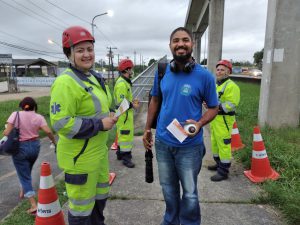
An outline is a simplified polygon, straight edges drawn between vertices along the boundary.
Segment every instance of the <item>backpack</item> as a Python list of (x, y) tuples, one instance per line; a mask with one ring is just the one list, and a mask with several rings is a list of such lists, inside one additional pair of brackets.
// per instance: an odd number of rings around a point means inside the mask
[[(154, 120), (151, 126), (152, 129), (156, 129), (158, 116), (160, 112), (162, 101), (162, 95), (160, 85), (160, 83), (162, 79), (165, 74), (167, 65), (167, 63), (158, 63), (158, 85), (159, 93), (158, 97), (159, 99), (159, 103), (158, 110), (154, 118)], [(151, 92), (153, 87), (152, 87), (149, 92), (148, 101), (148, 108), (152, 97)]]

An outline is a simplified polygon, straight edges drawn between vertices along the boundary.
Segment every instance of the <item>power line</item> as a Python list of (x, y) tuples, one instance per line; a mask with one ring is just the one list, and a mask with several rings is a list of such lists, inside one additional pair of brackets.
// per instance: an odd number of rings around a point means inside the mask
[[(39, 17), (43, 19), (45, 19), (44, 16), (43, 16), (39, 14), (33, 10), (18, 2), (14, 0), (11, 1), (15, 2), (15, 4), (19, 5), (24, 8), (31, 12)], [(56, 25), (58, 25), (58, 26), (63, 28), (65, 27), (61, 26), (61, 24), (58, 24), (58, 23), (54, 21), (49, 18), (47, 18), (47, 21), (49, 21)]]
[[(0, 31), (0, 33), (2, 33), (9, 36), (22, 41), (27, 42), (35, 46), (39, 45), (40, 47), (45, 48), (45, 46), (41, 45), (38, 44), (24, 39), (18, 37), (8, 33), (4, 31)], [(51, 52), (53, 54), (61, 54), (63, 53)], [(47, 49), (49, 49), (48, 47)]]
[(62, 19), (59, 18), (52, 14), (51, 14), (47, 11), (41, 7), (30, 0), (26, 0), (28, 1), (33, 5), (38, 8), (38, 9), (42, 11), (48, 15), (49, 15), (56, 19), (61, 23), (62, 23), (67, 26), (69, 26), (69, 25), (63, 22)]
[(41, 55), (44, 55), (60, 59), (64, 59), (64, 58), (51, 55), (44, 51), (42, 51), (35, 49), (28, 48), (21, 46), (16, 45), (1, 41), (0, 40), (0, 44), (6, 46), (20, 50), (34, 53)]
[(61, 10), (70, 15), (84, 22), (89, 24), (90, 26), (91, 24), (91, 23), (73, 14), (64, 9), (53, 3), (48, 0), (45, 0), (46, 2)]
[(1, 2), (7, 5), (12, 8), (17, 10), (23, 13), (32, 18), (37, 20), (42, 23), (45, 23), (54, 28), (58, 30), (62, 30), (61, 29), (53, 25), (48, 23), (47, 21), (43, 22), (39, 19), (38, 19), (35, 17), (34, 17), (26, 12), (8, 3), (3, 1), (4, 0), (0, 0)]

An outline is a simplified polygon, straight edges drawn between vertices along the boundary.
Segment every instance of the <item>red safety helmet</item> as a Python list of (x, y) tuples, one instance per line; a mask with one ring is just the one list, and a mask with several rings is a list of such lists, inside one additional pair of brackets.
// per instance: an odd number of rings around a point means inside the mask
[(124, 59), (120, 61), (118, 66), (118, 70), (121, 72), (129, 68), (130, 69), (134, 67), (132, 66), (134, 66), (132, 61), (129, 59)]
[(62, 35), (62, 44), (63, 48), (69, 48), (81, 42), (86, 41), (90, 41), (95, 42), (95, 40), (94, 38), (87, 29), (84, 28), (79, 26), (72, 26), (74, 27), (70, 27), (65, 30)]
[(229, 68), (230, 72), (231, 75), (232, 71), (232, 65), (230, 61), (226, 60), (221, 60), (217, 63), (216, 68), (220, 65), (222, 65), (228, 68)]

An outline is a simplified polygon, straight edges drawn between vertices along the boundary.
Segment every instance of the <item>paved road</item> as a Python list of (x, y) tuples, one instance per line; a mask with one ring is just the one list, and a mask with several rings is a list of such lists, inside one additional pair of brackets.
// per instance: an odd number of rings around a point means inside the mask
[[(0, 221), (20, 202), (19, 195), (20, 186), (13, 163), (11, 157), (7, 156), (0, 156)], [(41, 151), (39, 157), (34, 166), (32, 175), (33, 179), (33, 183), (35, 190), (38, 190), (39, 185), (40, 173), (40, 168), (41, 162), (46, 161), (50, 162), (52, 170), (52, 173), (54, 177), (58, 175), (61, 171), (58, 169), (54, 149), (50, 148), (50, 142), (48, 138), (43, 138), (45, 139), (41, 139)]]
[(37, 97), (48, 96), (50, 95), (50, 87), (39, 87), (21, 86), (19, 87), (20, 91), (19, 93), (8, 93), (7, 90), (7, 82), (0, 82), (0, 101), (17, 100), (22, 99), (25, 97), (29, 96), (35, 98)]
[[(12, 162), (11, 157), (7, 156), (0, 156), (0, 222), (20, 201), (18, 196), (19, 194), (19, 183), (14, 166)], [(42, 161), (49, 161), (51, 164), (54, 176), (58, 175), (60, 172), (57, 166), (55, 155), (53, 149), (50, 149), (50, 143), (48, 138), (46, 138), (41, 140), (41, 150), (40, 155), (34, 167), (33, 172), (33, 183), (36, 190), (38, 189), (40, 172), (39, 169)], [(6, 93), (7, 89), (7, 82), (0, 82), (0, 101), (14, 100), (18, 100), (28, 96), (35, 97), (48, 96), (50, 92), (50, 87), (21, 87), (21, 92), (12, 94)]]

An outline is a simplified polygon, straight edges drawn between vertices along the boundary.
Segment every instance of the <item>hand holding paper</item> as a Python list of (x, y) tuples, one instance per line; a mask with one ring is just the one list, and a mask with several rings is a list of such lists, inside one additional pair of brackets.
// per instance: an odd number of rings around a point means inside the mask
[(124, 98), (119, 107), (116, 111), (116, 112), (114, 116), (117, 117), (118, 117), (123, 113), (128, 110), (130, 105), (128, 100), (125, 98)]
[(167, 128), (174, 136), (181, 144), (188, 136), (186, 132), (182, 126), (180, 124), (176, 118), (167, 126)]

